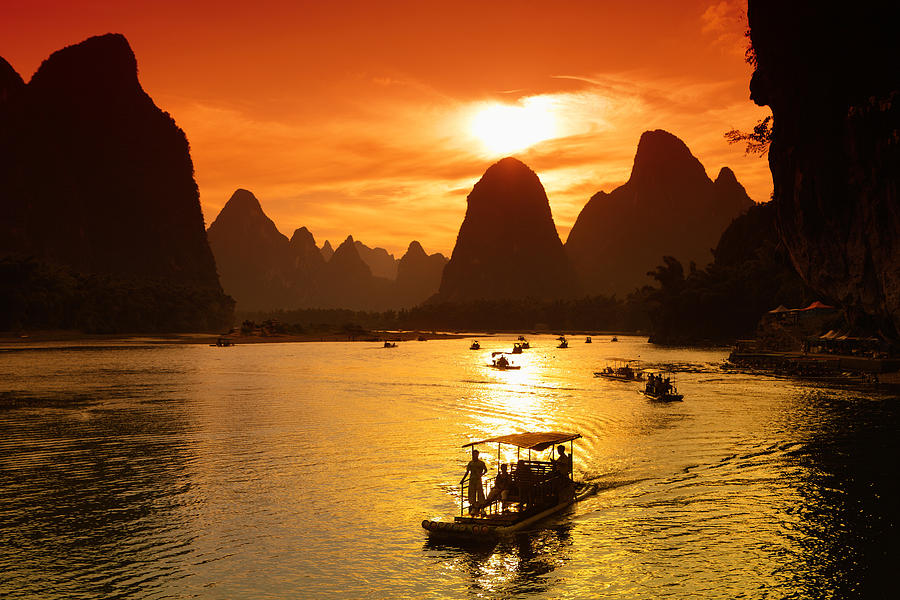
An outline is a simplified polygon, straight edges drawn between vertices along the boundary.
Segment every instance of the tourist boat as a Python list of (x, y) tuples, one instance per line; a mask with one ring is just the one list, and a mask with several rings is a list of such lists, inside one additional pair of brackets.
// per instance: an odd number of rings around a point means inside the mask
[(563, 338), (557, 348), (561, 348), (564, 349), (568, 347), (568, 341)]
[(518, 341), (522, 341), (524, 342), (526, 338), (522, 335), (519, 335), (517, 339)]
[(522, 353), (524, 348), (522, 344), (520, 343), (514, 343), (514, 345), (512, 349), (511, 354), (520, 354)]
[(585, 343), (592, 343), (592, 341), (591, 336), (587, 336), (585, 340)]
[(529, 349), (530, 347), (530, 343), (526, 340), (521, 343), (522, 350), (523, 349)]
[(235, 345), (234, 341), (232, 339), (225, 337), (218, 337), (215, 344), (210, 344), (211, 347), (231, 347)]
[(520, 366), (512, 364), (506, 357), (504, 352), (492, 352), (492, 362), (489, 366), (496, 369), (503, 370), (517, 370), (521, 368)]
[(481, 348), (480, 343), (476, 340), (475, 342), (474, 340), (470, 346), (470, 350), (478, 350)]
[(397, 344), (393, 342), (387, 341), (385, 341), (384, 344), (384, 348), (396, 348), (397, 346)]
[(643, 392), (644, 395), (654, 401), (666, 402), (683, 401), (683, 394), (679, 394), (675, 382), (674, 374), (653, 369), (649, 369), (644, 371), (646, 375), (646, 383)]
[[(470, 448), (483, 444), (497, 444), (497, 470), (502, 461), (501, 449), (503, 445), (516, 447), (517, 462), (508, 464), (510, 468), (505, 484), (498, 485), (496, 477), (484, 480), (486, 496), (484, 501), (472, 507), (467, 504), (469, 477), (460, 484), (460, 500), (459, 515), (443, 519), (424, 519), (421, 524), (431, 538), (462, 542), (489, 542), (527, 527), (560, 511), (590, 494), (594, 489), (573, 482), (572, 456), (573, 441), (581, 437), (580, 433), (560, 432), (526, 432), (498, 436), (465, 444), (463, 448)], [(553, 450), (569, 442), (569, 458), (564, 461), (553, 460)], [(539, 453), (550, 449), (548, 460), (536, 460), (531, 457), (533, 452)], [(527, 450), (527, 460), (521, 456), (523, 450)]]
[(613, 342), (618, 342), (618, 338), (615, 336), (613, 336), (610, 341)]
[(632, 368), (627, 359), (613, 358), (608, 361), (606, 366), (600, 371), (594, 372), (594, 376), (621, 381), (640, 381), (642, 378), (642, 373)]

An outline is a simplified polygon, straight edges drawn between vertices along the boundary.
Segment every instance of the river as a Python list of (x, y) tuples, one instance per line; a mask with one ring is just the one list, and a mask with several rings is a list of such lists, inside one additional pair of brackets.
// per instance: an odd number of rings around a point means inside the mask
[[(558, 349), (553, 336), (533, 336), (531, 349), (515, 358), (519, 372), (488, 369), (491, 351), (510, 349), (515, 336), (481, 337), (482, 350), (470, 351), (466, 338), (403, 342), (391, 350), (366, 342), (254, 344), (221, 349), (200, 344), (0, 351), (0, 598), (246, 599), (473, 598), (877, 598), (897, 567), (898, 396), (877, 388), (838, 388), (737, 372), (724, 367), (726, 350), (656, 348), (643, 338), (595, 336), (592, 345), (573, 337), (568, 349)], [(468, 457), (464, 442), (524, 430), (571, 430), (583, 434), (574, 446), (575, 479), (595, 483), (600, 491), (540, 526), (490, 547), (472, 549), (429, 543), (419, 522), (459, 511), (459, 483)], [(592, 376), (613, 356), (638, 360), (640, 366), (674, 369), (683, 403), (659, 404), (644, 399), (637, 386)], [(496, 446), (487, 446), (484, 457), (493, 476), (497, 467)]]

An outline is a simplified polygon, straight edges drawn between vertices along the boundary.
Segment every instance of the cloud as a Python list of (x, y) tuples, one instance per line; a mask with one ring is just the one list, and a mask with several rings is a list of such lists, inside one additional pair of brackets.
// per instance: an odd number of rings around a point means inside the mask
[(747, 46), (747, 39), (744, 33), (748, 27), (745, 9), (746, 2), (741, 3), (734, 0), (721, 0), (710, 5), (701, 16), (701, 29), (702, 33), (712, 38), (714, 45), (726, 52), (734, 53), (743, 56)]
[(772, 185), (766, 161), (744, 155), (742, 148), (728, 145), (722, 134), (731, 128), (748, 128), (767, 113), (746, 99), (746, 81), (696, 81), (671, 77), (655, 77), (639, 72), (558, 75), (542, 94), (455, 97), (436, 92), (427, 85), (393, 76), (380, 79), (359, 77), (357, 95), (344, 98), (326, 118), (311, 119), (306, 112), (281, 111), (278, 118), (262, 118), (253, 106), (170, 100), (171, 111), (191, 142), (204, 213), (209, 224), (237, 186), (254, 191), (266, 212), (288, 237), (299, 226), (307, 226), (320, 244), (326, 239), (340, 241), (349, 234), (371, 246), (378, 245), (400, 255), (415, 238), (430, 252), (450, 253), (466, 207), (466, 196), (486, 168), (503, 156), (492, 154), (470, 132), (470, 122), (478, 107), (499, 99), (512, 104), (536, 97), (555, 114), (556, 136), (515, 154), (538, 173), (547, 191), (554, 217), (563, 240), (587, 200), (599, 190), (610, 191), (628, 179), (637, 143), (643, 130), (662, 128), (682, 138), (714, 177), (721, 166), (730, 165), (755, 200), (767, 199)]

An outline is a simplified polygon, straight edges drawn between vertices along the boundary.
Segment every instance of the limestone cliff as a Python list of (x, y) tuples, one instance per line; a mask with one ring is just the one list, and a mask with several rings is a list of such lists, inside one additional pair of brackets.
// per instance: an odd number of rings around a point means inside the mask
[(863, 321), (895, 338), (900, 327), (900, 205), (898, 201), (898, 179), (900, 175), (900, 72), (896, 62), (900, 52), (900, 38), (895, 31), (900, 18), (900, 4), (893, 2), (864, 2), (847, 5), (807, 1), (787, 2), (749, 0), (748, 15), (755, 68), (751, 84), (751, 98), (758, 104), (772, 107), (774, 126), (769, 154), (780, 233), (796, 268), (808, 283), (832, 301), (842, 304), (855, 322)]
[[(207, 239), (187, 139), (171, 117), (155, 105), (138, 82), (137, 61), (126, 39), (117, 33), (94, 37), (51, 54), (25, 86), (6, 61), (0, 60), (0, 253), (34, 257), (79, 276), (103, 276), (112, 281), (130, 282), (146, 291), (155, 284), (159, 290), (153, 294), (172, 302), (172, 328), (219, 328), (231, 321), (232, 302), (222, 292)], [(187, 306), (183, 290), (203, 290), (206, 306)], [(144, 310), (123, 296), (121, 310)], [(164, 321), (154, 320), (153, 328), (166, 328)], [(210, 318), (194, 318), (204, 311)]]

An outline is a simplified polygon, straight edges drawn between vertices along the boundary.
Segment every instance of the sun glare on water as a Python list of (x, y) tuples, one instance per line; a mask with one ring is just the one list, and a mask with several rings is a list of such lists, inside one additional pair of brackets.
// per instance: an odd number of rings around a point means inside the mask
[(495, 154), (507, 154), (519, 151), (556, 136), (556, 127), (552, 107), (546, 98), (531, 97), (516, 105), (494, 103), (485, 106), (476, 113), (471, 123), (471, 133), (482, 142), (488, 152)]

